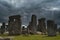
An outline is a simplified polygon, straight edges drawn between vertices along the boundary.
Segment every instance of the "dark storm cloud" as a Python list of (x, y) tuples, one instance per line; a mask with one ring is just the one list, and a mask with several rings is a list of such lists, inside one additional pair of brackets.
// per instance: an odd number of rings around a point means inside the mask
[(6, 20), (5, 18), (8, 14), (9, 12), (8, 8), (9, 10), (8, 6), (9, 8), (9, 4), (5, 2), (1, 2), (0, 0), (0, 22), (5, 22), (3, 20), (7, 21)]
[[(21, 15), (23, 20), (22, 20), (24, 24), (27, 24), (30, 21), (30, 18), (32, 14), (36, 14), (38, 18), (41, 18), (41, 17), (46, 17), (47, 19), (53, 19), (53, 16), (52, 16), (52, 10), (54, 14), (54, 11), (57, 11), (58, 10), (59, 11), (60, 8), (60, 5), (59, 4), (60, 4), (60, 0), (0, 0), (0, 22), (7, 22), (8, 19), (8, 16), (10, 16), (10, 15), (15, 15), (18, 14)], [(55, 12), (58, 13), (57, 16), (55, 16), (55, 19), (58, 19), (56, 20), (57, 23), (60, 24), (60, 22), (59, 22), (60, 18), (59, 18), (60, 16), (58, 12)], [(59, 16), (59, 17), (58, 16)], [(58, 21), (57, 20), (58, 20)]]

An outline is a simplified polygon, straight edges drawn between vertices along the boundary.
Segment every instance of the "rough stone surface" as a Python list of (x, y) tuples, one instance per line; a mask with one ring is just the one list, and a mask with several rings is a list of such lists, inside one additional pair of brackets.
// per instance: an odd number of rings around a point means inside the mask
[(15, 16), (10, 16), (9, 18), (8, 25), (9, 35), (16, 35), (21, 34), (21, 16), (19, 15), (13, 15)]
[(57, 30), (59, 35), (60, 35), (60, 26)]
[(41, 33), (42, 31), (42, 34), (46, 34), (46, 29), (45, 18), (40, 18), (42, 19), (38, 19), (38, 29)]
[(37, 28), (37, 19), (36, 15), (32, 15), (31, 20), (31, 21), (28, 26), (29, 33), (34, 34), (36, 34)]
[(5, 23), (2, 23), (1, 29), (1, 33), (2, 35), (5, 31)]
[(56, 27), (57, 27), (55, 23), (53, 22), (55, 21), (49, 20), (47, 22), (47, 28), (48, 36), (56, 36)]

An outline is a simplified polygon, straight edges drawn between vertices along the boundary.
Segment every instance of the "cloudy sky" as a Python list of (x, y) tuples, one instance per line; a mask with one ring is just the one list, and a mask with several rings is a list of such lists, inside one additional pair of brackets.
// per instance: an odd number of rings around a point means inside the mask
[(22, 16), (22, 20), (23, 22), (22, 23), (26, 25), (27, 25), (30, 20), (32, 14), (35, 14), (38, 18), (45, 17), (48, 21), (48, 19), (55, 20), (58, 25), (60, 25), (60, 0), (0, 0), (0, 23), (3, 22), (8, 22), (8, 17), (12, 15), (21, 15)]

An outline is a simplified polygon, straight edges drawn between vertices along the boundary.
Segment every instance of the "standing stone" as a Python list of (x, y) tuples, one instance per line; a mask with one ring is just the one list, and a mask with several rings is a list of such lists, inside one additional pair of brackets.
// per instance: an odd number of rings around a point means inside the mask
[(29, 27), (29, 32), (32, 34), (36, 34), (37, 28), (37, 19), (36, 15), (32, 15), (31, 22), (29, 24), (28, 29)]
[(28, 27), (27, 25), (28, 33), (29, 34), (33, 34), (32, 31), (32, 23), (30, 21)]
[(7, 33), (8, 30), (8, 25), (4, 25), (6, 26), (5, 29)]
[(5, 23), (2, 23), (1, 29), (1, 33), (2, 35), (5, 31)]
[(42, 31), (42, 34), (46, 34), (46, 29), (45, 18), (40, 18), (42, 19), (38, 19), (38, 28), (41, 33)]
[(21, 34), (21, 16), (19, 15), (13, 15), (15, 16), (10, 16), (9, 19), (8, 27), (9, 33), (9, 35), (17, 35)]
[(56, 27), (54, 21), (50, 20), (48, 20), (47, 23), (47, 30), (48, 36), (56, 36), (56, 32), (55, 31)]
[(56, 36), (57, 34), (57, 24), (56, 23), (54, 29)]
[(60, 35), (60, 27), (58, 30), (58, 31)]

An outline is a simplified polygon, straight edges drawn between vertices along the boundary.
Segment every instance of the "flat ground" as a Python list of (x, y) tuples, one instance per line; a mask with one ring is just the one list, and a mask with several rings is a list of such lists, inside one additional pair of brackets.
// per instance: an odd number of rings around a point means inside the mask
[[(23, 36), (25, 35), (21, 35), (17, 36), (9, 36), (12, 37), (13, 40), (60, 40), (60, 35), (53, 37), (49, 37), (45, 35), (28, 35), (30, 36), (27, 35)], [(4, 37), (6, 36), (1, 36)], [(8, 37), (7, 35), (6, 37)]]
[(53, 37), (49, 37), (45, 35), (31, 35), (27, 36), (21, 35), (20, 36), (16, 36), (12, 39), (15, 40), (60, 40), (60, 35)]

